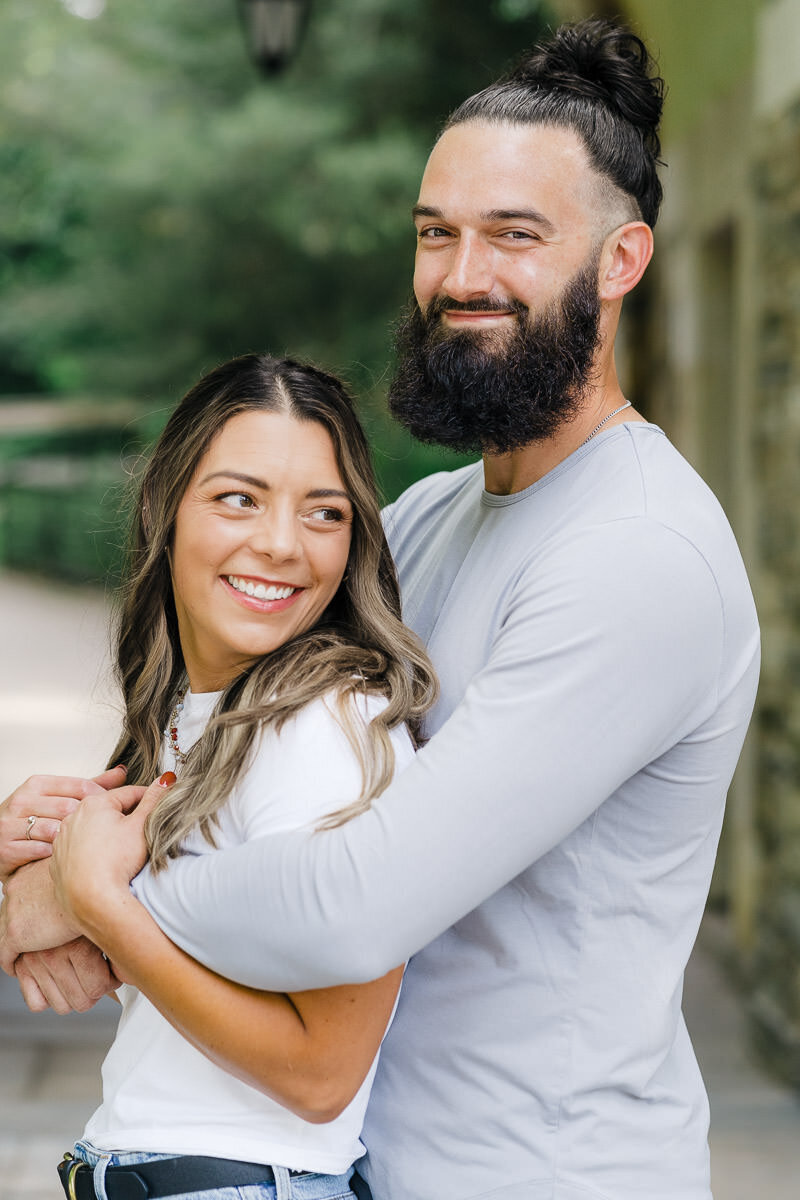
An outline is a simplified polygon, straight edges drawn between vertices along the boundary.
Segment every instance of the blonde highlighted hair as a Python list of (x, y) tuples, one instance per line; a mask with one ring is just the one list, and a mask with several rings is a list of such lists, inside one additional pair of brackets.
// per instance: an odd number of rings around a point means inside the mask
[[(334, 693), (338, 698), (337, 715), (362, 766), (363, 787), (354, 802), (322, 823), (326, 826), (341, 823), (368, 807), (392, 779), (394, 756), (389, 731), (404, 722), (418, 741), (422, 716), (436, 698), (436, 681), (428, 656), (418, 639), (402, 623), (396, 574), (383, 530), (368, 445), (350, 397), (339, 380), (311, 366), (251, 353), (212, 370), (186, 395), (172, 415), (151, 456), (142, 481), (134, 517), (127, 575), (117, 622), (117, 671), (125, 703), (123, 730), (109, 762), (125, 762), (130, 782), (149, 783), (158, 774), (165, 728), (185, 676), (168, 560), (178, 506), (203, 456), (228, 419), (251, 410), (285, 412), (298, 421), (319, 423), (329, 434), (342, 480), (353, 507), (352, 537), (346, 572), (333, 600), (317, 624), (266, 655), (228, 684), (203, 734), (188, 754), (180, 777), (149, 817), (146, 828), (151, 862), (156, 870), (177, 854), (186, 835), (197, 826), (213, 845), (215, 816), (247, 766), (260, 728), (281, 726), (311, 700)], [(387, 705), (368, 723), (360, 719), (359, 692), (384, 696)]]

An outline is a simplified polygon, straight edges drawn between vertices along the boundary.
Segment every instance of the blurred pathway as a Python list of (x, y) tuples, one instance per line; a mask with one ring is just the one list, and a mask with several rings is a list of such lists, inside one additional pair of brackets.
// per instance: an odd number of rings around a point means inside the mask
[[(0, 795), (33, 772), (95, 773), (112, 747), (116, 716), (104, 666), (106, 640), (104, 603), (100, 594), (0, 573)], [(113, 1033), (117, 1009), (108, 1001), (89, 1014), (67, 1018), (27, 1015), (10, 980), (0, 974), (0, 1200), (58, 1200), (62, 1194), (53, 1167), (79, 1131), (98, 1099), (100, 1062)], [(793, 1094), (768, 1080), (748, 1057), (739, 1007), (725, 983), (708, 946), (714, 933), (709, 923), (687, 973), (685, 1010), (712, 1101), (712, 1168), (715, 1200), (796, 1200), (800, 1192), (800, 1105)]]
[(100, 592), (0, 572), (0, 795), (4, 796), (31, 773), (95, 773), (102, 769), (113, 747), (118, 716), (107, 666), (107, 611)]
[[(118, 717), (107, 667), (107, 612), (101, 593), (0, 572), (0, 799), (32, 773), (93, 774), (102, 769), (113, 746)], [(89, 1014), (60, 1017), (51, 1013), (33, 1016), (23, 1007), (15, 983), (0, 973), (0, 1200), (64, 1200), (54, 1167), (97, 1103), (100, 1064), (113, 1035), (119, 1007), (107, 1000)]]

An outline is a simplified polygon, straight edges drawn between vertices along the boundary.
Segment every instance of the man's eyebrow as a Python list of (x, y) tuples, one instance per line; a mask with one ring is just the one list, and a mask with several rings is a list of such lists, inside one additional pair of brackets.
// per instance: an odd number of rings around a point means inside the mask
[[(547, 236), (554, 236), (556, 229), (552, 222), (536, 209), (492, 209), (480, 213), (480, 219), (486, 223), (507, 220), (525, 220), (537, 224)], [(433, 206), (417, 204), (412, 209), (412, 217), (416, 219), (421, 217), (445, 220), (442, 210)]]
[(443, 214), (440, 209), (433, 207), (419, 204), (415, 204), (412, 209), (412, 218), (416, 219), (419, 217), (443, 218)]
[(525, 220), (539, 225), (547, 236), (555, 235), (556, 229), (552, 222), (536, 209), (494, 209), (486, 211), (481, 214), (481, 219), (486, 222), (510, 220)]

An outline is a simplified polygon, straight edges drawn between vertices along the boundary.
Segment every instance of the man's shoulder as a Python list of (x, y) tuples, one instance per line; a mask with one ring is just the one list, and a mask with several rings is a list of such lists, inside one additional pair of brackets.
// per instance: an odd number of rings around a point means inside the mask
[(454, 470), (437, 472), (424, 477), (408, 487), (396, 500), (385, 507), (383, 513), (384, 525), (401, 520), (451, 501), (454, 496), (469, 490), (477, 484), (482, 489), (482, 469), (480, 461)]

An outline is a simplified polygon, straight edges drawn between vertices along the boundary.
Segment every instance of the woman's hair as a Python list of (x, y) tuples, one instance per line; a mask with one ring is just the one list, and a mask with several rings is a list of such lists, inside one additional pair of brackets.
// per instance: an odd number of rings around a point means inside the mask
[[(315, 422), (328, 431), (341, 477), (353, 507), (351, 544), (343, 581), (318, 623), (263, 657), (228, 684), (202, 736), (189, 752), (182, 774), (151, 814), (146, 825), (151, 861), (156, 870), (178, 853), (181, 840), (196, 826), (213, 845), (213, 820), (250, 760), (257, 732), (262, 726), (280, 727), (311, 700), (336, 693), (338, 718), (362, 763), (363, 791), (352, 803), (321, 824), (336, 825), (366, 808), (391, 780), (395, 757), (388, 731), (404, 721), (418, 740), (421, 718), (436, 696), (435, 676), (423, 646), (401, 622), (399, 592), (394, 566), (384, 535), (368, 445), (350, 398), (340, 381), (309, 365), (252, 353), (229, 362), (208, 373), (186, 395), (169, 420), (148, 462), (135, 511), (126, 577), (117, 624), (117, 671), (125, 703), (124, 728), (110, 761), (126, 763), (130, 782), (149, 783), (158, 773), (164, 731), (185, 676), (169, 563), (177, 510), (202, 457), (228, 419), (252, 411), (282, 412), (301, 422)], [(384, 696), (388, 703), (373, 720), (362, 719), (357, 697), (366, 693)]]
[(555, 126), (572, 130), (581, 140), (597, 173), (635, 203), (635, 214), (652, 227), (656, 222), (663, 192), (657, 173), (661, 150), (658, 132), (665, 87), (643, 42), (624, 26), (597, 18), (563, 26), (524, 57), (509, 75), (464, 101), (449, 117), (443, 130), (471, 121)]

